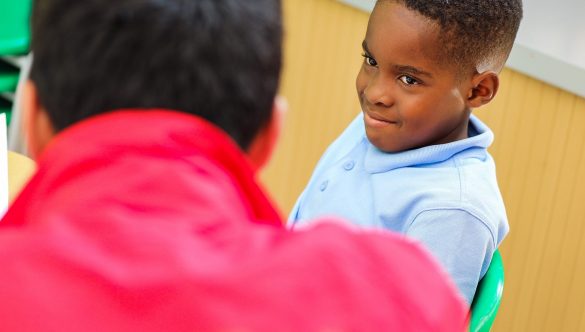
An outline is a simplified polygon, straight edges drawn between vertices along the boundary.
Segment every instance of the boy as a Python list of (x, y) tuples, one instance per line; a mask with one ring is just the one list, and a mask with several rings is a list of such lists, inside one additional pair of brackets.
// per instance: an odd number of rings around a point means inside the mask
[(510, 52), (522, 15), (521, 0), (379, 0), (372, 12), (363, 46), (364, 62), (355, 82), (362, 112), (327, 150), (317, 165), (309, 183), (291, 213), (292, 225), (301, 225), (316, 217), (328, 215), (340, 216), (361, 226), (383, 228), (399, 232), (422, 242), (449, 272), (468, 303), (472, 301), (478, 281), (486, 273), (493, 253), (508, 231), (505, 209), (497, 184), (493, 160), (486, 150), (493, 140), (493, 134), (479, 119), (471, 115), (471, 110), (491, 102), (498, 89), (498, 76)]
[(390, 234), (356, 234), (336, 225), (322, 225), (308, 232), (287, 232), (277, 212), (255, 179), (254, 170), (266, 162), (279, 127), (279, 115), (284, 106), (275, 100), (281, 63), (280, 2), (275, 0), (40, 0), (34, 2), (32, 47), (35, 58), (23, 98), (29, 146), (39, 169), (0, 224), (0, 313), (2, 330), (19, 331), (463, 331), (467, 312), (450, 282), (417, 245)]

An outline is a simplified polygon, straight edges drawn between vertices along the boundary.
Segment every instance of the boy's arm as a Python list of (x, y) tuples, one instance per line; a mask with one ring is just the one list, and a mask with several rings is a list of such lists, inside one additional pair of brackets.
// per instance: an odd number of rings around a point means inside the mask
[(492, 233), (487, 224), (465, 210), (457, 209), (436, 209), (422, 212), (415, 219), (407, 231), (406, 235), (421, 242), (426, 247), (448, 272), (468, 303), (472, 302), (478, 282), (487, 270), (496, 247)]

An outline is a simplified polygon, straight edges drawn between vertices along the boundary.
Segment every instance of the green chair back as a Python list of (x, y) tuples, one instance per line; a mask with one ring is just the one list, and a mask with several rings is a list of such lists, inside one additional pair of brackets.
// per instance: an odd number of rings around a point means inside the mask
[(502, 259), (499, 250), (496, 250), (494, 254), (488, 270), (484, 276), (480, 281), (474, 298), (471, 307), (471, 312), (470, 331), (475, 332), (487, 332), (490, 330), (499, 308), (504, 286), (504, 269)]
[(7, 63), (0, 59), (0, 93), (9, 92), (14, 92), (17, 86), (19, 78), (19, 69)]
[(32, 4), (32, 0), (0, 0), (0, 55), (18, 55), (27, 53), (29, 48), (30, 40), (29, 18)]

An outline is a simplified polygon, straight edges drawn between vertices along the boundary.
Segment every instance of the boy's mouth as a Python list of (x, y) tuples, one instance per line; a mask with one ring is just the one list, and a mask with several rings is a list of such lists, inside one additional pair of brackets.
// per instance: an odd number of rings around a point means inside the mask
[(399, 122), (389, 120), (373, 112), (367, 110), (365, 111), (364, 112), (364, 121), (366, 125), (366, 126), (373, 127), (385, 127), (391, 125), (397, 125), (398, 123)]

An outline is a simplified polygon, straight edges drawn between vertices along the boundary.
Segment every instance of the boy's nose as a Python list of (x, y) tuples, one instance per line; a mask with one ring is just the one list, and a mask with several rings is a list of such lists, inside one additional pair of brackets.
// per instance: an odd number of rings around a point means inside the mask
[(394, 101), (392, 90), (392, 82), (390, 82), (386, 79), (379, 76), (381, 75), (377, 75), (372, 78), (366, 87), (364, 91), (364, 95), (367, 100), (369, 104), (374, 105), (380, 107), (389, 107), (393, 105)]

